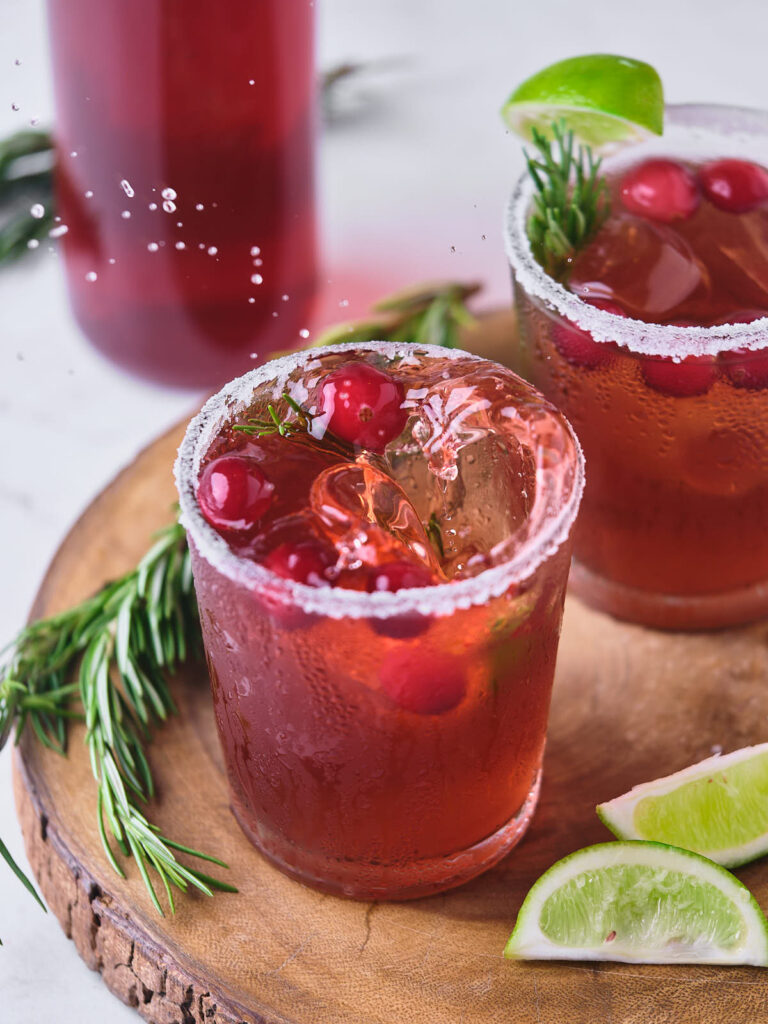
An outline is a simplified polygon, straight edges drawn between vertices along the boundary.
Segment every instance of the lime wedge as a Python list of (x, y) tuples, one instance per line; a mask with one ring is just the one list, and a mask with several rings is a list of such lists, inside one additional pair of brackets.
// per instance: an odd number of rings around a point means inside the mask
[(740, 881), (723, 868), (690, 851), (651, 842), (614, 842), (587, 847), (555, 863), (532, 887), (524, 901), (504, 953), (508, 958), (537, 959), (604, 960), (638, 963), (750, 964), (768, 967), (768, 923), (753, 896)]
[(598, 816), (618, 838), (655, 840), (693, 850), (727, 867), (737, 866), (768, 853), (768, 743), (741, 749), (724, 756), (716, 755), (674, 774), (635, 787), (627, 793), (597, 807)]
[(502, 115), (510, 128), (525, 139), (531, 138), (531, 130), (534, 126), (546, 135), (550, 133), (552, 123), (562, 120), (581, 142), (594, 146), (641, 138), (651, 134), (662, 135), (664, 108), (663, 86), (657, 72), (648, 64), (631, 58), (605, 54), (595, 54), (570, 58), (553, 64), (530, 77), (515, 90), (502, 108)]

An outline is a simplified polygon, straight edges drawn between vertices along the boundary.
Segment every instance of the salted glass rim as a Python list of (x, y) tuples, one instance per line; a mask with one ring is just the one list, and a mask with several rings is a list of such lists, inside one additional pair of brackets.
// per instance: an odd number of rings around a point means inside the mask
[[(688, 327), (654, 324), (615, 314), (590, 305), (549, 276), (534, 258), (525, 228), (534, 188), (530, 175), (525, 171), (518, 180), (506, 208), (504, 230), (505, 248), (516, 282), (528, 296), (538, 299), (550, 310), (561, 315), (581, 330), (587, 331), (596, 342), (617, 344), (637, 354), (670, 357), (678, 361), (690, 356), (719, 354), (740, 350), (756, 351), (768, 347), (768, 314), (749, 323), (738, 323), (705, 327)], [(722, 104), (686, 104), (669, 104), (665, 108), (665, 131), (668, 126), (690, 132), (692, 138), (699, 138), (704, 149), (720, 140), (764, 137), (764, 143), (768, 148), (768, 111)], [(713, 129), (710, 121), (718, 115), (733, 122)], [(656, 146), (659, 153), (664, 147), (664, 135), (645, 141)], [(622, 152), (628, 155), (644, 143), (629, 144)], [(671, 145), (667, 155), (675, 156)], [(708, 153), (709, 159), (716, 155), (714, 150)]]
[(264, 586), (283, 603), (296, 605), (306, 612), (337, 618), (384, 618), (411, 613), (444, 616), (458, 609), (481, 604), (504, 593), (512, 584), (524, 582), (566, 542), (578, 510), (584, 486), (584, 457), (577, 437), (567, 419), (542, 397), (542, 403), (551, 408), (573, 445), (575, 469), (566, 500), (559, 503), (556, 510), (546, 509), (537, 529), (523, 543), (513, 557), (470, 578), (418, 588), (405, 588), (395, 592), (364, 593), (340, 588), (320, 588), (285, 579), (262, 565), (233, 553), (226, 541), (204, 520), (197, 501), (196, 490), (202, 461), (222, 427), (240, 412), (252, 404), (255, 388), (273, 383), (276, 394), (283, 389), (292, 371), (312, 359), (325, 354), (378, 352), (393, 358), (412, 354), (453, 359), (464, 358), (494, 364), (464, 350), (403, 343), (367, 342), (331, 345), (301, 351), (270, 361), (230, 382), (208, 400), (188, 426), (178, 452), (174, 470), (181, 511), (180, 520), (199, 554), (214, 568), (234, 582), (256, 590)]

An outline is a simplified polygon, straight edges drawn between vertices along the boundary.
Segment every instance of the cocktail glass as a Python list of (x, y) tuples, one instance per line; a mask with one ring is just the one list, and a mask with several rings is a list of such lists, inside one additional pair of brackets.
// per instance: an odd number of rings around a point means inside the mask
[[(218, 728), (228, 772), (233, 810), (248, 838), (283, 871), (317, 888), (361, 899), (400, 899), (426, 895), (460, 884), (493, 865), (517, 843), (527, 827), (537, 800), (550, 697), (570, 555), (570, 534), (583, 486), (583, 461), (577, 441), (565, 419), (531, 387), (506, 369), (457, 350), (373, 342), (362, 347), (335, 346), (277, 359), (229, 384), (208, 402), (188, 428), (176, 467), (183, 521), (188, 532)], [(390, 593), (316, 587), (286, 579), (240, 555), (204, 519), (197, 500), (198, 478), (208, 453), (255, 404), (262, 409), (289, 389), (306, 396), (305, 384), (352, 359), (396, 365), (418, 382), (420, 364), (440, 374), (444, 396), (462, 375), (481, 367), (494, 370), (493, 403), (510, 425), (510, 448), (505, 457), (516, 483), (509, 501), (528, 509), (505, 559), (469, 578)], [(475, 492), (498, 483), (472, 454), (467, 464)], [(431, 451), (438, 464), (453, 443), (449, 416)], [(472, 429), (472, 415), (466, 415), (461, 429)]]
[(254, 364), (250, 353), (262, 355), (297, 344), (314, 294), (316, 271), (314, 184), (315, 82), (313, 45), (314, 7), (311, 0), (229, 0), (223, 5), (199, 0), (47, 0), (56, 102), (56, 169), (57, 203), (71, 304), (81, 329), (102, 353), (132, 373), (171, 385), (216, 386)]
[[(532, 190), (527, 175), (517, 184), (508, 211), (506, 238), (521, 333), (516, 368), (569, 417), (583, 445), (589, 469), (589, 480), (575, 533), (572, 587), (587, 602), (618, 617), (662, 628), (711, 628), (753, 620), (768, 613), (768, 544), (764, 538), (768, 512), (768, 319), (710, 327), (669, 326), (632, 320), (586, 303), (548, 276), (532, 256), (525, 229)], [(664, 135), (629, 148), (605, 164), (606, 169), (648, 155), (670, 156), (695, 162), (727, 155), (768, 165), (768, 113), (720, 106), (683, 105), (668, 107)], [(685, 358), (690, 383), (681, 387), (674, 368)]]

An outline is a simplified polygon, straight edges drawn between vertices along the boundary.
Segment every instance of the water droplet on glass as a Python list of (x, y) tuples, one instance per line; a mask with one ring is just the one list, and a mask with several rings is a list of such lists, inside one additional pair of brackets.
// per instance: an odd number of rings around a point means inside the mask
[(207, 250), (208, 254), (212, 256), (216, 255), (218, 252), (218, 250), (216, 246), (210, 246)]
[(60, 223), (61, 221), (61, 217), (57, 215), (58, 216), (54, 216), (54, 222), (56, 223)]
[(39, 122), (39, 118), (32, 118), (29, 123), (32, 127), (37, 126)]
[(14, 60), (14, 65), (16, 66), (20, 66), (22, 62), (21, 60), (17, 58), (17, 59)]
[(251, 276), (251, 281), (253, 284), (260, 285), (263, 281), (263, 277), (260, 273), (256, 273)]
[(161, 192), (162, 199), (171, 201), (177, 199), (177, 194), (175, 190), (169, 187), (165, 187)]
[(151, 252), (156, 252), (159, 250), (159, 246), (157, 242), (152, 242), (147, 245), (147, 249)]
[(183, 226), (183, 222), (180, 221), (176, 223), (176, 226), (180, 228)]
[(180, 241), (176, 242), (175, 247), (178, 250), (183, 250), (187, 247), (183, 241)]
[(349, 300), (347, 299), (343, 299), (339, 301), (339, 306), (342, 307), (348, 307), (349, 305)]
[(89, 199), (93, 197), (94, 194), (92, 190), (86, 190), (84, 194), (85, 198)]
[(176, 204), (170, 200), (165, 200), (163, 203), (163, 210), (168, 213), (172, 213), (176, 211)]
[(258, 358), (258, 353), (254, 352), (250, 353), (250, 359), (254, 359)]
[(156, 203), (153, 202), (147, 205), (150, 211), (155, 211), (159, 208), (158, 207)]
[(251, 79), (248, 84), (252, 86), (255, 85), (255, 80)]
[(308, 338), (310, 335), (310, 333), (308, 329), (301, 329), (299, 332), (299, 336), (304, 339)]
[(70, 157), (72, 158), (76, 158), (78, 156), (78, 152), (76, 151), (71, 151), (70, 153)]
[(253, 246), (250, 251), (251, 256), (254, 257), (258, 256), (261, 254), (261, 250), (259, 246)]
[(39, 241), (36, 239), (29, 239), (26, 246), (30, 249), (35, 249), (39, 247)]
[(261, 258), (257, 258), (253, 260), (254, 267), (255, 266), (261, 266), (263, 265), (263, 261)]
[(204, 204), (200, 203), (196, 204), (195, 209), (198, 211), (202, 211), (204, 208)]
[(204, 251), (205, 247), (204, 243), (199, 243), (198, 248)]
[(11, 110), (15, 112), (19, 111), (19, 107), (17, 104), (12, 102), (11, 105)]
[(124, 191), (126, 195), (131, 199), (135, 194), (134, 190), (130, 184), (127, 179), (123, 179), (119, 182)]
[(68, 225), (60, 225), (52, 229), (49, 233), (50, 238), (57, 238), (62, 236), (68, 232)]
[(114, 265), (116, 263), (116, 259), (114, 258), (109, 258), (108, 262), (110, 265)]
[(30, 209), (31, 216), (36, 219), (42, 219), (45, 213), (45, 209), (43, 205), (39, 203), (35, 203)]
[(248, 301), (250, 305), (251, 304), (254, 304), (256, 300), (255, 299), (254, 297), (249, 297)]
[(86, 273), (85, 277), (86, 281), (92, 283), (96, 281), (98, 276), (96, 272), (92, 271)]
[(276, 318), (280, 315), (279, 314), (277, 311), (273, 311), (271, 316)]
[(126, 210), (122, 211), (121, 216), (124, 219), (128, 219), (132, 216), (131, 215), (130, 211)]
[(287, 301), (289, 300), (289, 295), (287, 294), (283, 294), (281, 297), (282, 301), (286, 302)]
[(450, 247), (450, 251), (451, 253), (455, 253), (456, 251), (456, 247), (452, 245)]
[(482, 234), (481, 237), (482, 240), (486, 240), (486, 235), (484, 234)]

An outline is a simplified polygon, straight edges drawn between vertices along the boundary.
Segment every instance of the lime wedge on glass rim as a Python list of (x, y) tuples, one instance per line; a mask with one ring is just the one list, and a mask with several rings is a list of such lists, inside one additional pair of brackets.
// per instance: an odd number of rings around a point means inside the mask
[(715, 755), (674, 774), (635, 787), (627, 793), (597, 807), (598, 816), (618, 838), (654, 840), (691, 849), (726, 867), (735, 867), (768, 853), (768, 743), (740, 749), (724, 756)]
[(657, 72), (648, 64), (631, 58), (606, 54), (593, 54), (566, 59), (550, 65), (529, 78), (516, 88), (502, 108), (502, 115), (510, 128), (525, 139), (530, 139), (533, 126), (548, 136), (554, 122), (564, 121), (566, 128), (572, 131), (579, 141), (595, 147), (646, 137), (650, 134), (661, 135), (663, 130), (664, 100), (662, 83)]
[(749, 964), (768, 967), (768, 923), (752, 894), (738, 879), (722, 867), (690, 851), (657, 843), (632, 841), (600, 844), (582, 849), (557, 862), (534, 884), (524, 901), (503, 955), (515, 959), (604, 960), (637, 963)]

